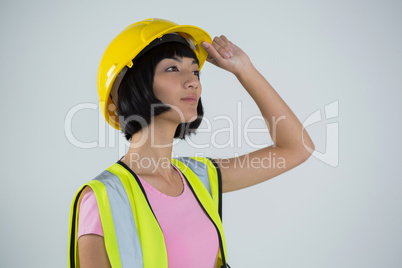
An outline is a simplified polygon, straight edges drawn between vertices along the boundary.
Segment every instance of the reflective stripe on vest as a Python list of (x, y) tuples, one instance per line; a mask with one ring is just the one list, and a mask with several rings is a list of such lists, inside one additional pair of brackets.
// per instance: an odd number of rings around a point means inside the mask
[[(147, 198), (144, 190), (137, 176), (123, 163), (119, 161), (103, 172), (94, 179), (83, 186), (78, 192), (72, 204), (70, 223), (70, 250), (69, 267), (79, 267), (77, 242), (78, 206), (86, 186), (91, 187), (95, 194), (98, 204), (102, 225), (106, 250), (112, 267), (137, 267), (154, 268), (167, 267), (167, 254), (163, 234)], [(211, 159), (199, 157), (184, 157), (176, 159), (172, 159), (172, 163), (182, 172), (196, 198), (216, 228), (218, 234), (220, 246), (217, 268), (226, 263), (226, 248), (221, 219), (221, 180), (219, 168)]]

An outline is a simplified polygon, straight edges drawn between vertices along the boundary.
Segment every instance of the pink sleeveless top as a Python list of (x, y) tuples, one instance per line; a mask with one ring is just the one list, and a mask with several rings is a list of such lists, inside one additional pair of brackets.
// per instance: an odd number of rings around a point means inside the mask
[[(196, 268), (215, 267), (219, 250), (219, 242), (217, 232), (214, 226), (199, 204), (180, 171), (172, 164), (172, 166), (180, 173), (184, 187), (182, 194), (176, 197), (168, 196), (158, 191), (144, 180), (139, 177), (155, 215), (161, 227), (164, 236), (167, 252), (169, 268), (182, 267), (192, 267)], [(78, 237), (85, 234), (95, 234), (103, 236), (98, 207), (93, 191), (89, 189), (84, 195), (81, 202), (79, 214), (78, 233)]]

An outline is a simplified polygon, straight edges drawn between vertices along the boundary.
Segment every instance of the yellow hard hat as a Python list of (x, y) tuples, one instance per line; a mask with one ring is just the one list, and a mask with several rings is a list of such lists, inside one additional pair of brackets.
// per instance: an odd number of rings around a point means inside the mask
[(113, 127), (120, 130), (121, 128), (118, 119), (116, 106), (110, 97), (113, 84), (124, 76), (126, 66), (130, 69), (133, 65), (133, 59), (149, 44), (154, 40), (161, 37), (166, 34), (172, 33), (176, 33), (183, 37), (188, 41), (190, 46), (194, 51), (199, 61), (199, 69), (201, 69), (207, 57), (208, 53), (202, 48), (201, 44), (204, 40), (211, 44), (212, 40), (208, 33), (198, 27), (186, 25), (179, 25), (171, 21), (155, 18), (151, 18), (133, 24), (127, 27), (118, 35), (111, 42), (106, 49), (102, 57), (98, 71), (97, 80), (97, 85), (100, 102), (100, 107), (103, 115), (108, 123)]

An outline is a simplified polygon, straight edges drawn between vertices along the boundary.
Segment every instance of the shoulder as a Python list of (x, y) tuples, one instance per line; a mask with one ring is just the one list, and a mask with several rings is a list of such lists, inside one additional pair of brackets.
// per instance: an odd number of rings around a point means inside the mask
[(76, 199), (80, 198), (80, 203), (84, 203), (88, 200), (99, 200), (104, 198), (110, 195), (119, 195), (119, 193), (123, 191), (124, 188), (122, 184), (121, 179), (124, 173), (120, 171), (121, 174), (115, 171), (118, 169), (117, 164), (114, 164), (97, 175), (91, 180), (86, 182), (85, 184), (81, 186), (76, 195)]
[(90, 187), (86, 187), (83, 193), (82, 192), (82, 197), (80, 201), (80, 215), (83, 211), (84, 213), (85, 214), (90, 214), (94, 211), (98, 211), (96, 196), (94, 192)]
[(206, 157), (181, 157), (176, 159), (185, 165), (180, 165), (182, 172), (186, 173), (188, 167), (192, 172), (189, 173), (197, 176), (199, 180), (201, 180), (205, 185), (209, 185), (210, 183), (214, 184), (220, 184), (221, 178), (221, 174), (218, 166), (212, 158)]

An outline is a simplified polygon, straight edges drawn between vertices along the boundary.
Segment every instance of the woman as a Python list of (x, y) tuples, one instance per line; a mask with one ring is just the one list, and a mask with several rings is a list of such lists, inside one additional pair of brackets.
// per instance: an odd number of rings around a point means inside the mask
[[(70, 247), (70, 267), (227, 267), (227, 261), (225, 241), (221, 220), (221, 194), (258, 184), (287, 171), (307, 160), (315, 146), (302, 125), (290, 109), (260, 73), (255, 69), (248, 56), (224, 36), (215, 37), (213, 41), (205, 31), (193, 26), (181, 26), (169, 21), (158, 19), (149, 19), (129, 26), (111, 42), (102, 59), (98, 74), (98, 90), (102, 112), (110, 125), (123, 131), (131, 146), (125, 156), (79, 190), (73, 203), (71, 214)], [(173, 138), (183, 138), (195, 132), (202, 119), (201, 87), (199, 72), (205, 60), (234, 74), (256, 103), (267, 122), (274, 145), (241, 156), (228, 159), (214, 159), (199, 157), (187, 157), (171, 159)], [(264, 159), (273, 156), (282, 160), (282, 165), (266, 167), (263, 163)]]

